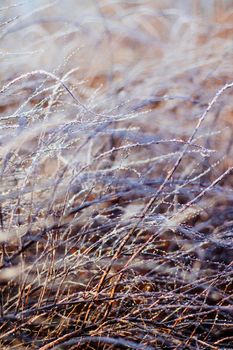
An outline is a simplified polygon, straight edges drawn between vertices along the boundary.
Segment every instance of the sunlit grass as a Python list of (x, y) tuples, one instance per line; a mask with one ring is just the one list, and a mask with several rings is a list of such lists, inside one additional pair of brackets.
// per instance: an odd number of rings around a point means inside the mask
[(233, 319), (232, 298), (233, 215), (232, 168), (233, 83), (232, 68), (232, 1), (87, 1), (47, 1), (1, 2), (0, 51), (1, 62), (0, 111), (0, 171), (1, 181), (0, 204), (0, 289), (0, 349), (6, 349), (177, 349), (231, 349)]

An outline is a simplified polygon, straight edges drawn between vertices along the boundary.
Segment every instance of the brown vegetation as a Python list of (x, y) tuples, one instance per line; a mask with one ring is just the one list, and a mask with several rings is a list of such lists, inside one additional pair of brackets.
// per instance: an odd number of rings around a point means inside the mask
[(233, 1), (213, 1), (211, 6), (204, 1), (72, 1), (34, 1), (14, 5), (5, 0), (1, 10), (0, 135), (0, 167), (1, 185), (0, 202), (1, 248), (0, 279), (0, 349), (178, 349), (233, 349), (233, 189), (233, 146), (233, 105), (232, 101), (233, 81), (232, 67)]

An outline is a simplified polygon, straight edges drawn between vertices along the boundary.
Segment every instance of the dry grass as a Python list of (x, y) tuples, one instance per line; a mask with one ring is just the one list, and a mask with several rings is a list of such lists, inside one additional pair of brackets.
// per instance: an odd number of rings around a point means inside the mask
[(178, 349), (233, 349), (233, 207), (233, 157), (233, 105), (232, 101), (233, 81), (233, 5), (232, 1), (109, 1), (35, 1), (16, 4), (10, 1), (1, 1), (0, 145), (1, 179), (0, 208), (0, 236), (1, 254), (0, 277), (0, 349)]

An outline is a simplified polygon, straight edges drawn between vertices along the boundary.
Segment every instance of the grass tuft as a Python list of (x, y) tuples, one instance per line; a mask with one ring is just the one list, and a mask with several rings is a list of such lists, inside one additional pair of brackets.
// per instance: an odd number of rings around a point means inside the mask
[(5, 350), (16, 349), (147, 349), (191, 349), (233, 349), (233, 279), (233, 161), (233, 141), (232, 1), (112, 1), (108, 0), (28, 1), (17, 3), (3, 0), (1, 4), (0, 43), (1, 68), (0, 83), (0, 348)]

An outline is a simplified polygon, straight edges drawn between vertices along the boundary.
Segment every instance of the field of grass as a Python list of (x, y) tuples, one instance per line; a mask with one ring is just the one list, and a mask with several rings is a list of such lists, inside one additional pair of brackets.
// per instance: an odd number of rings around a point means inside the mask
[(0, 5), (0, 227), (0, 350), (23, 349), (64, 349), (219, 350), (233, 349), (233, 72), (233, 1), (177, 0), (87, 0), (31, 0), (21, 1), (1, 0)]

